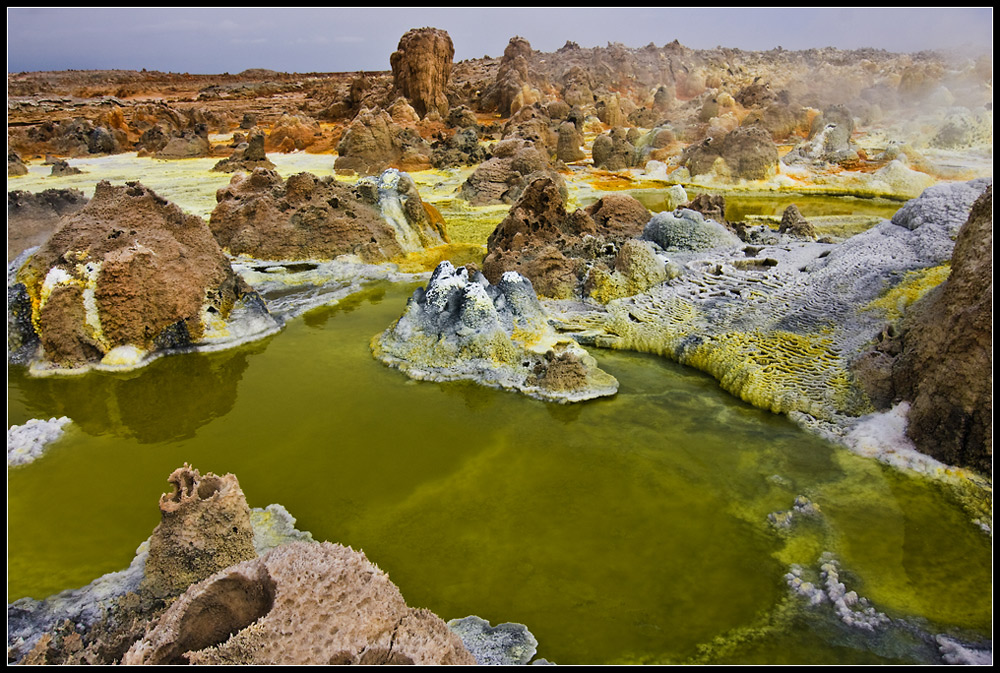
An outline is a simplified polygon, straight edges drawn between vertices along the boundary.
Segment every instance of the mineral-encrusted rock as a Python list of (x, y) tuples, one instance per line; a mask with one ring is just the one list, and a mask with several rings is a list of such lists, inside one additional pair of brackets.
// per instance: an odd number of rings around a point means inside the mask
[[(284, 114), (275, 122), (266, 138), (266, 148), (271, 151), (289, 153), (298, 150), (303, 150), (315, 144), (322, 135), (321, 129), (317, 121), (307, 116)], [(257, 154), (262, 155), (264, 147)]]
[(429, 145), (413, 130), (405, 128), (394, 122), (387, 112), (381, 109), (375, 110), (362, 109), (351, 123), (337, 147), (338, 157), (334, 164), (336, 169), (353, 171), (362, 175), (378, 174), (390, 166), (410, 165), (419, 168), (429, 168), (431, 152)]
[(487, 386), (517, 391), (541, 400), (568, 403), (614, 394), (619, 386), (615, 379), (598, 368), (594, 359), (572, 340), (559, 337), (551, 327), (529, 281), (518, 273), (506, 272), (496, 284), (491, 284), (478, 271), (471, 276), (464, 266), (456, 270), (449, 262), (441, 262), (425, 288), (418, 288), (408, 302), (404, 314), (389, 329), (373, 338), (371, 346), (374, 356), (387, 365), (398, 368), (413, 379), (434, 381), (471, 380)]
[(58, 159), (51, 164), (50, 176), (63, 176), (80, 174), (84, 171), (74, 166), (72, 166), (65, 160)]
[(8, 149), (8, 177), (13, 177), (25, 175), (29, 172), (20, 155), (12, 149)]
[(656, 253), (648, 242), (636, 239), (628, 239), (623, 242), (614, 258), (613, 265), (610, 269), (602, 262), (595, 264), (590, 270), (585, 283), (584, 294), (601, 303), (638, 294), (668, 279), (671, 275), (664, 262)]
[(391, 664), (472, 665), (476, 660), (442, 620), (427, 610), (409, 608), (395, 584), (359, 551), (325, 542), (286, 544), (260, 557), (228, 568), (189, 588), (162, 616), (153, 628), (125, 654), (122, 664), (236, 664), (267, 665)]
[(272, 260), (332, 259), (342, 255), (355, 255), (368, 263), (381, 263), (404, 254), (448, 242), (442, 221), (435, 210), (423, 203), (410, 177), (391, 168), (380, 176), (365, 178), (352, 187), (338, 182), (333, 177), (319, 178), (307, 172), (294, 175), (285, 181), (274, 171), (257, 169), (250, 176), (236, 174), (228, 186), (217, 192), (217, 205), (210, 218), (210, 227), (220, 245), (232, 254)]
[(452, 40), (446, 31), (434, 28), (412, 29), (402, 36), (394, 53), (390, 56), (390, 60), (395, 90), (408, 99), (421, 118), (433, 109), (443, 117), (448, 114), (448, 101), (445, 91), (451, 73), (454, 50)]
[(228, 567), (257, 556), (247, 502), (235, 476), (231, 474), (220, 476), (210, 473), (203, 475), (186, 464), (172, 473), (168, 479), (173, 486), (173, 491), (160, 497), (161, 521), (153, 531), (145, 564), (145, 576), (139, 588), (141, 594), (162, 600), (180, 595), (190, 586)]
[(850, 111), (842, 105), (835, 105), (828, 108), (814, 120), (810, 132), (809, 138), (785, 156), (782, 161), (787, 164), (810, 162), (818, 165), (856, 161), (860, 158), (852, 140), (855, 123)]
[(537, 650), (537, 641), (524, 624), (502, 623), (494, 627), (487, 621), (477, 616), (473, 615), (464, 618), (448, 621), (448, 627), (460, 637), (463, 643), (473, 656), (478, 665), (528, 665)]
[(620, 170), (638, 165), (638, 154), (635, 147), (627, 138), (627, 130), (617, 126), (608, 133), (597, 137), (594, 141), (592, 148), (592, 158), (594, 167), (614, 171)]
[(230, 157), (219, 162), (212, 168), (213, 171), (230, 173), (238, 171), (251, 172), (256, 168), (274, 169), (274, 164), (266, 158), (265, 149), (266, 136), (263, 132), (256, 130), (251, 132), (245, 143), (240, 143)]
[(795, 204), (791, 204), (784, 210), (779, 226), (779, 233), (787, 234), (795, 238), (814, 240), (816, 239), (815, 229), (801, 213)]
[(496, 144), (493, 149), (493, 157), (479, 165), (462, 186), (460, 194), (473, 205), (483, 205), (501, 203), (512, 203), (518, 199), (530, 181), (544, 174), (552, 176), (561, 181), (557, 174), (550, 169), (546, 156), (532, 144), (521, 139), (506, 139)]
[(643, 230), (642, 237), (655, 243), (666, 251), (702, 251), (718, 248), (732, 247), (740, 244), (740, 239), (724, 226), (713, 220), (707, 219), (698, 211), (682, 208), (674, 212), (662, 212), (654, 214)]
[(907, 432), (919, 450), (949, 464), (968, 466), (988, 474), (992, 467), (992, 184), (973, 205), (968, 219), (959, 232), (955, 245), (948, 279), (913, 306), (904, 323), (902, 354), (893, 366), (893, 380), (898, 396), (911, 401)]
[(611, 265), (621, 243), (627, 239), (639, 236), (650, 217), (649, 211), (631, 196), (617, 194), (607, 195), (588, 208), (567, 213), (565, 207), (566, 198), (557, 181), (544, 176), (533, 179), (506, 217), (487, 239), (487, 255), (483, 263), (484, 276), (496, 283), (506, 271), (515, 271), (530, 279), (536, 292), (545, 297), (569, 299), (580, 297), (588, 269), (595, 260), (602, 259)]
[(183, 132), (180, 136), (171, 138), (154, 156), (159, 159), (178, 159), (202, 157), (210, 154), (211, 147), (208, 137), (209, 130), (206, 124), (197, 124), (192, 130)]
[(82, 208), (87, 203), (87, 199), (81, 190), (71, 189), (50, 189), (36, 193), (18, 190), (8, 192), (7, 229), (8, 241), (7, 254), (8, 262), (27, 249), (44, 243), (58, 227), (61, 218)]
[(489, 153), (480, 143), (479, 133), (475, 127), (467, 127), (457, 131), (448, 141), (439, 141), (432, 146), (433, 151), (432, 162), (435, 168), (445, 168), (454, 166), (477, 165), (489, 159)]
[(684, 152), (682, 162), (693, 176), (714, 172), (725, 178), (752, 180), (764, 180), (773, 177), (778, 171), (778, 153), (769, 133), (760, 128), (751, 126), (736, 128), (719, 139), (711, 137), (696, 145), (689, 146)]
[(547, 161), (555, 153), (558, 142), (558, 135), (551, 129), (552, 121), (544, 107), (538, 103), (521, 106), (511, 117), (502, 129), (502, 139), (519, 139), (530, 143), (544, 155)]
[(558, 132), (558, 137), (556, 151), (556, 158), (560, 161), (567, 163), (579, 161), (585, 158), (586, 154), (582, 148), (584, 140), (583, 136), (572, 122), (567, 121), (559, 125)]
[(12, 284), (23, 286), (31, 307), (32, 325), (42, 348), (31, 368), (36, 372), (79, 369), (97, 365), (135, 367), (149, 360), (145, 357), (155, 351), (238, 342), (273, 332), (278, 326), (256, 293), (236, 275), (202, 218), (186, 214), (138, 182), (116, 187), (103, 180), (86, 206), (64, 219), (59, 229), (27, 259), (17, 272)]
[[(494, 81), (483, 94), (481, 104), (483, 110), (496, 110), (502, 117), (510, 116), (512, 104), (525, 85), (530, 83), (532, 78), (529, 69), (529, 60), (532, 54), (532, 49), (529, 42), (523, 38), (516, 36), (511, 38), (504, 52)], [(564, 97), (567, 103), (574, 104)]]

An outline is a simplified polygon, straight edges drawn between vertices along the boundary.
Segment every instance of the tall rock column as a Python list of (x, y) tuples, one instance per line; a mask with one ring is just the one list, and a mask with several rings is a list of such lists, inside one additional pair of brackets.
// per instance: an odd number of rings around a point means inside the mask
[(420, 116), (424, 117), (435, 108), (443, 117), (448, 113), (448, 101), (444, 91), (451, 73), (454, 50), (453, 42), (447, 32), (434, 28), (411, 29), (401, 38), (396, 51), (390, 57), (395, 93), (406, 97)]

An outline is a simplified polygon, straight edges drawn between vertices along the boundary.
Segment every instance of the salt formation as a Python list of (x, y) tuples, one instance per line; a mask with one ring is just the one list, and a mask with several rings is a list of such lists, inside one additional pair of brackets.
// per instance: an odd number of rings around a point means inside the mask
[(840, 620), (847, 625), (856, 628), (873, 631), (890, 623), (889, 617), (873, 608), (867, 599), (859, 596), (855, 591), (848, 591), (844, 583), (840, 581), (839, 564), (830, 554), (824, 554), (820, 560), (820, 579), (822, 587), (802, 578), (803, 569), (795, 563), (784, 577), (789, 587), (798, 594), (806, 598), (813, 605), (828, 603), (832, 604)]
[(512, 623), (499, 624), (494, 628), (489, 622), (475, 615), (450, 621), (447, 627), (460, 636), (464, 645), (472, 653), (478, 665), (527, 665), (537, 651), (537, 640), (524, 625)]
[(63, 434), (65, 426), (72, 421), (67, 417), (44, 419), (31, 419), (22, 425), (14, 425), (7, 429), (7, 467), (30, 463), (42, 455), (48, 445), (60, 438)]
[[(659, 353), (712, 374), (727, 391), (759, 407), (786, 414), (813, 427), (846, 427), (854, 417), (874, 411), (851, 371), (851, 362), (885, 326), (887, 309), (877, 302), (910, 271), (936, 266), (950, 259), (953, 243), (950, 234), (962, 224), (970, 205), (990, 181), (940, 186), (915, 202), (893, 222), (886, 221), (838, 245), (787, 240), (784, 244), (714, 250), (711, 256), (696, 252), (678, 252), (669, 256), (681, 269), (680, 276), (638, 295), (610, 302), (605, 313), (589, 312), (570, 306), (549, 305), (562, 318), (562, 328), (600, 346)], [(918, 217), (926, 205), (935, 216)], [(901, 226), (900, 222), (920, 223), (913, 228)]]
[(101, 181), (87, 205), (65, 219), (59, 229), (20, 266), (8, 274), (8, 325), (17, 328), (17, 349), (11, 352), (20, 361), (31, 361), (32, 372), (81, 371), (91, 367), (119, 368), (143, 365), (151, 355), (176, 349), (223, 347), (272, 333), (279, 327), (255, 292), (236, 275), (202, 219), (186, 214), (137, 182), (117, 187)]
[(372, 340), (372, 350), (377, 359), (404, 372), (413, 379), (435, 381), (472, 380), (489, 386), (518, 391), (546, 401), (573, 402), (617, 393), (618, 381), (597, 367), (595, 360), (571, 339), (559, 337), (549, 325), (529, 280), (514, 272), (506, 272), (497, 284), (491, 285), (478, 271), (472, 278), (466, 268), (455, 269), (447, 260), (436, 268), (425, 288), (418, 288), (408, 302), (405, 312), (395, 324)]
[(390, 57), (395, 90), (409, 100), (417, 114), (423, 117), (434, 111), (444, 118), (448, 113), (448, 100), (445, 91), (451, 73), (454, 48), (450, 36), (443, 30), (431, 28), (412, 29), (400, 38), (397, 49)]

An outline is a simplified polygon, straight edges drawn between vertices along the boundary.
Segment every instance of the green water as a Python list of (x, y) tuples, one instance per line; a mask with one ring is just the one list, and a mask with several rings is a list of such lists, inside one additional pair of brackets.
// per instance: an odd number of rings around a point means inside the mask
[[(791, 562), (813, 567), (824, 550), (835, 553), (850, 586), (884, 612), (935, 634), (947, 629), (986, 638), (991, 631), (991, 540), (969, 523), (959, 506), (935, 486), (850, 454), (801, 431), (785, 419), (734, 400), (707, 376), (652, 356), (598, 351), (595, 356), (622, 384), (617, 397), (570, 406), (555, 405), (466, 383), (417, 383), (373, 360), (367, 342), (400, 315), (413, 286), (381, 285), (339, 305), (310, 311), (265, 341), (222, 353), (172, 355), (129, 375), (94, 373), (72, 378), (27, 379), (19, 369), (9, 370), (8, 423), (67, 415), (75, 426), (36, 463), (8, 470), (8, 601), (24, 596), (43, 597), (125, 567), (160, 518), (156, 504), (171, 471), (187, 461), (203, 472), (236, 473), (252, 507), (282, 503), (314, 537), (361, 548), (400, 588), (409, 605), (428, 608), (447, 620), (475, 613), (492, 622), (523, 622), (540, 641), (538, 655), (558, 663), (892, 663), (921, 661), (921, 644), (896, 637), (889, 644), (854, 633), (790, 595), (782, 577)], [(790, 508), (796, 495), (808, 495), (825, 513), (780, 535), (767, 523), (767, 513)]]

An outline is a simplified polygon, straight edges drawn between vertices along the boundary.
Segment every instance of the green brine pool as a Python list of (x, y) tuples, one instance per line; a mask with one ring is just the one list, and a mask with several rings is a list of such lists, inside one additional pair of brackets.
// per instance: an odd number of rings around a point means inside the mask
[[(171, 355), (133, 373), (30, 379), (17, 367), (8, 371), (8, 424), (67, 415), (74, 421), (65, 435), (34, 463), (8, 470), (8, 602), (24, 596), (42, 598), (124, 568), (160, 519), (157, 502), (170, 472), (187, 461), (202, 472), (235, 473), (252, 508), (280, 502), (312, 536), (362, 549), (399, 586), (409, 605), (428, 608), (446, 620), (476, 614), (492, 622), (523, 622), (539, 640), (538, 655), (556, 663), (916, 663), (932, 661), (942, 632), (972, 643), (992, 637), (992, 541), (940, 486), (855, 455), (805, 432), (783, 417), (751, 407), (727, 394), (708, 376), (653, 356), (592, 350), (600, 365), (622, 383), (617, 397), (566, 407), (467, 383), (418, 383), (372, 359), (368, 341), (400, 315), (414, 285), (379, 284), (335, 306), (313, 309), (266, 340), (225, 352)], [(816, 582), (822, 560), (834, 559), (842, 582), (890, 620), (875, 631), (844, 624), (829, 603), (814, 605), (788, 587), (791, 568)], [(768, 520), (769, 513), (791, 509), (797, 496), (805, 496), (821, 510), (780, 529)]]

